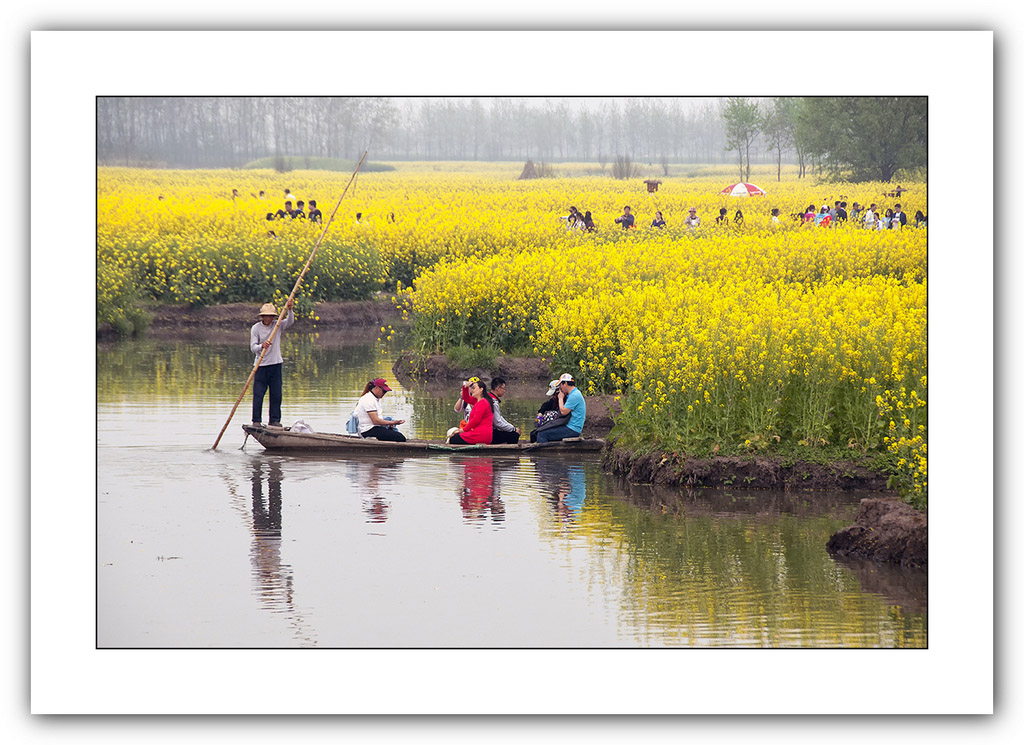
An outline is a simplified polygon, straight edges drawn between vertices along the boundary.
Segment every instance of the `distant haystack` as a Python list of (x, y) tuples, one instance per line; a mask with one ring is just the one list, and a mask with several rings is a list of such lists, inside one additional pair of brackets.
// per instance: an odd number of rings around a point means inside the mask
[(532, 159), (528, 159), (519, 177), (519, 180), (530, 179), (534, 179), (539, 177), (538, 173), (533, 163)]

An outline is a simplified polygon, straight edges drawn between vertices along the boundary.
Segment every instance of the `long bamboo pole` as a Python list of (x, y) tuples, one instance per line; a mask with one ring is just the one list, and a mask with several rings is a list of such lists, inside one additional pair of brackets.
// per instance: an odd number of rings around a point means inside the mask
[[(312, 262), (314, 257), (334, 218), (350, 186), (353, 182), (363, 163), (369, 150), (363, 152), (363, 154), (335, 207), (324, 226), (320, 235), (285, 304), (285, 313), (287, 314), (302, 281)], [(215, 451), (241, 401), (244, 397), (261, 363), (277, 334), (283, 316), (279, 315), (274, 327), (268, 340), (269, 344), (263, 348), (250, 373), (241, 392), (211, 449)]]

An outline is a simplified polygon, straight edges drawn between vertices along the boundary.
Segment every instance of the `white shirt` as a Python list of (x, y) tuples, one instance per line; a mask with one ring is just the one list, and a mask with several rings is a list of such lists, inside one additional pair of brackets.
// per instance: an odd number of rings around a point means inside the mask
[[(281, 353), (280, 342), (283, 331), (294, 324), (294, 313), (290, 310), (282, 321), (271, 345), (259, 366), (264, 366), (283, 363), (283, 358)], [(276, 324), (276, 320), (267, 326), (261, 320), (252, 326), (250, 336), (250, 348), (258, 360), (263, 343), (268, 340)]]
[(368, 412), (373, 411), (377, 413), (378, 418), (383, 419), (384, 417), (380, 399), (375, 396), (372, 390), (361, 396), (353, 412), (356, 416), (358, 420), (358, 430), (361, 435), (376, 425), (371, 419)]

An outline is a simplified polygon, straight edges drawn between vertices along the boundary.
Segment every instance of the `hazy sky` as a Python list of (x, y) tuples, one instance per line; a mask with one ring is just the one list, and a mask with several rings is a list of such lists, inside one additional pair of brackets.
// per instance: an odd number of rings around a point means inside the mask
[[(521, 101), (538, 106), (542, 106), (546, 100), (555, 105), (562, 101), (566, 102), (574, 109), (583, 109), (598, 110), (612, 101), (617, 101), (621, 107), (629, 100), (625, 97), (559, 97), (540, 96), (527, 98), (521, 97), (505, 97), (515, 102)], [(663, 97), (659, 99), (667, 104), (678, 100), (686, 111), (692, 111), (707, 102), (714, 103), (720, 99), (708, 97)], [(423, 97), (404, 97), (395, 99), (397, 105), (402, 108), (410, 106), (417, 106), (427, 98)], [(486, 107), (490, 107), (495, 97), (475, 97)], [(431, 100), (443, 100), (443, 97), (437, 97)], [(461, 97), (469, 100), (474, 97)]]

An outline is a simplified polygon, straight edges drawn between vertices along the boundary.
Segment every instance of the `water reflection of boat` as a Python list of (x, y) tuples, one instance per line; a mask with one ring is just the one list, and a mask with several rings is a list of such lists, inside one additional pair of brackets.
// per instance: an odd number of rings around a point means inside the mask
[(294, 432), (289, 428), (272, 428), (247, 424), (241, 427), (267, 450), (284, 451), (305, 451), (309, 452), (366, 450), (379, 452), (426, 453), (479, 452), (491, 454), (543, 453), (597, 451), (604, 447), (605, 441), (599, 438), (573, 438), (551, 443), (528, 443), (489, 445), (447, 445), (443, 441), (409, 440), (402, 442), (392, 442), (362, 438), (358, 436), (329, 433)]

